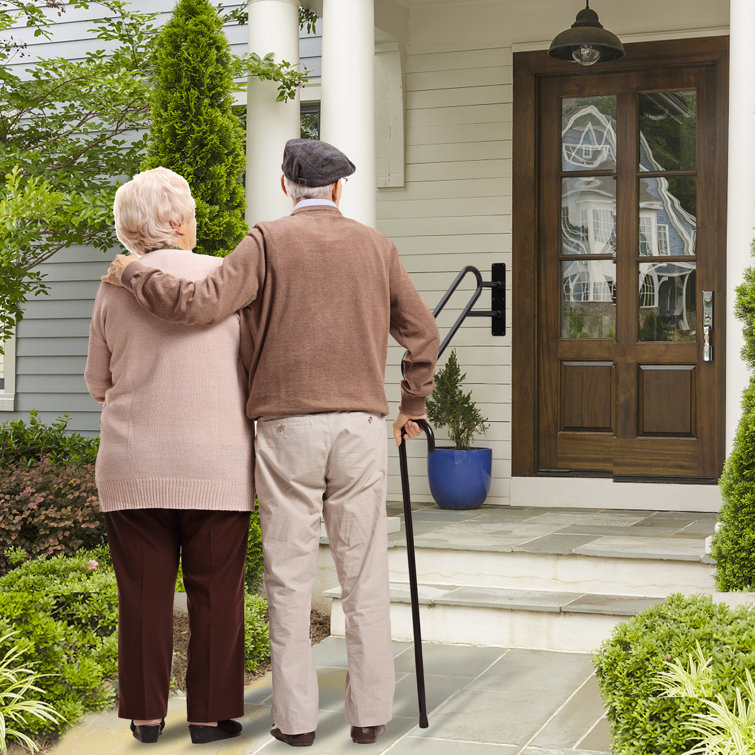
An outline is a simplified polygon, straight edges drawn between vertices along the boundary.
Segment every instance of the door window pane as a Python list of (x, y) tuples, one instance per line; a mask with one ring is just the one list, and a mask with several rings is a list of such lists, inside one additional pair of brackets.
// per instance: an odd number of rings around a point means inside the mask
[(599, 177), (578, 177), (562, 179), (562, 201), (561, 218), (562, 254), (568, 255), (575, 254), (616, 254), (616, 182), (610, 175)]
[(696, 177), (692, 176), (666, 178), (662, 177), (640, 179), (639, 194), (639, 255), (644, 256), (679, 256), (696, 254)]
[(639, 95), (640, 145), (640, 169), (648, 171), (677, 170), (693, 170), (697, 167), (696, 154), (696, 90), (643, 93)]
[(639, 341), (694, 341), (696, 337), (696, 262), (668, 262), (666, 263), (639, 263)]
[(580, 261), (562, 261), (562, 279), (561, 338), (606, 338), (615, 339), (616, 307), (616, 266), (613, 260), (594, 260)]
[(616, 163), (616, 96), (605, 96), (566, 98), (562, 99), (562, 167), (563, 171), (580, 170), (615, 169)]

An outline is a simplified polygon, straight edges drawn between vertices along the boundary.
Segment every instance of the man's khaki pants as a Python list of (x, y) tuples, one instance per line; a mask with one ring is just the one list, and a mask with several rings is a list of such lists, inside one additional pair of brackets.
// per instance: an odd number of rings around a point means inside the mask
[(273, 720), (283, 733), (298, 734), (316, 730), (318, 715), (318, 689), (309, 636), (311, 597), (319, 547), (321, 514), (325, 520), (331, 550), (342, 591), (348, 663), (345, 696), (346, 723), (358, 727), (386, 724), (391, 718), (395, 679), (390, 631), (385, 498), (386, 488), (386, 430), (382, 416), (358, 411), (279, 417), (263, 417), (257, 422), (256, 449), (256, 482), (263, 538), (265, 583), (269, 605), (273, 683)]

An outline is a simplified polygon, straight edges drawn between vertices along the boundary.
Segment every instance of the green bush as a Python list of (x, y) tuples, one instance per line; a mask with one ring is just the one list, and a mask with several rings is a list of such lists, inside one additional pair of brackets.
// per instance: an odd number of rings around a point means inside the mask
[(45, 456), (55, 463), (68, 464), (94, 464), (99, 444), (99, 437), (90, 438), (67, 430), (69, 418), (66, 414), (47, 426), (40, 421), (36, 410), (31, 410), (28, 421), (21, 419), (6, 421), (0, 425), (0, 468), (4, 469), (7, 465), (21, 463), (32, 465)]
[[(8, 744), (13, 741), (21, 743), (31, 752), (35, 752), (39, 749), (35, 742), (24, 732), (34, 725), (35, 720), (45, 720), (55, 725), (61, 721), (60, 716), (50, 704), (38, 699), (42, 691), (37, 685), (41, 676), (28, 662), (19, 661), (22, 653), (17, 644), (13, 644), (0, 661), (0, 753), (6, 753)], [(0, 637), (0, 644), (5, 643), (12, 639), (14, 632)]]
[(259, 595), (247, 594), (245, 600), (245, 664), (246, 670), (252, 673), (256, 672), (260, 663), (269, 657), (270, 651), (269, 625), (267, 619), (267, 601)]
[[(35, 684), (41, 691), (36, 694), (37, 699), (51, 704), (68, 724), (74, 724), (87, 712), (109, 708), (115, 700), (115, 688), (109, 681), (117, 672), (117, 589), (114, 574), (103, 548), (71, 556), (27, 561), (0, 578), (0, 658), (16, 647), (19, 652), (19, 662), (32, 666), (38, 674)], [(57, 732), (59, 725), (49, 720), (37, 719), (28, 721), (25, 732), (33, 736)]]
[(262, 586), (264, 565), (260, 522), (259, 519), (259, 507), (255, 506), (250, 519), (250, 524), (247, 548), (245, 581), (247, 591), (251, 593), (257, 593)]
[(21, 548), (30, 556), (72, 555), (82, 548), (93, 547), (105, 541), (104, 519), (99, 511), (93, 464), (63, 466), (45, 458), (37, 461), (21, 462), (17, 461), (4, 466), (0, 474), (0, 575), (11, 566), (4, 552), (11, 547)]
[(701, 699), (662, 696), (658, 677), (666, 670), (668, 661), (686, 659), (699, 643), (702, 652), (711, 659), (712, 696), (720, 695), (733, 708), (737, 689), (748, 668), (755, 668), (755, 608), (748, 606), (733, 609), (721, 604), (714, 604), (709, 596), (676, 594), (644, 611), (629, 621), (618, 625), (594, 657), (599, 686), (606, 706), (611, 728), (613, 751), (618, 755), (680, 755), (700, 742), (699, 738), (685, 724), (707, 708)]
[[(755, 589), (755, 378), (751, 373), (750, 382), (743, 395), (742, 404), (742, 415), (739, 422), (732, 450), (727, 459), (719, 483), (724, 502), (719, 515), (719, 528), (713, 539), (711, 554), (717, 563), (716, 580), (718, 589), (724, 591)], [(743, 323), (744, 344), (741, 355), (752, 372), (755, 367), (755, 267), (746, 269), (743, 283), (736, 290), (735, 314)]]
[(691, 720), (683, 723), (701, 741), (685, 755), (752, 755), (755, 751), (755, 684), (748, 668), (741, 688), (735, 689), (735, 705), (731, 707), (719, 692), (713, 700), (711, 691), (713, 680), (710, 657), (706, 658), (698, 643), (694, 654), (690, 653), (686, 664), (679, 661), (666, 663), (667, 670), (659, 675), (658, 682), (664, 696), (671, 697), (694, 698), (701, 700), (706, 708), (704, 712), (695, 714)]

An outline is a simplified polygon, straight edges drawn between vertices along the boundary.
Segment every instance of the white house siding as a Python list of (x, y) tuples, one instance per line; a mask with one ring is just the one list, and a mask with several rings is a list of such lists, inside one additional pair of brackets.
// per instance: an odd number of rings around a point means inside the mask
[[(404, 59), (406, 111), (406, 188), (378, 191), (378, 227), (396, 242), (403, 261), (428, 303), (433, 306), (463, 266), (476, 265), (488, 280), (492, 263), (507, 263), (507, 318), (509, 336), (492, 337), (489, 319), (468, 320), (452, 342), (467, 377), (466, 385), (490, 421), (490, 431), (478, 443), (493, 448), (493, 478), (488, 503), (507, 504), (511, 496), (511, 329), (515, 324), (516, 300), (511, 291), (512, 122), (515, 116), (512, 81), (514, 51), (548, 48), (549, 40), (572, 23), (582, 3), (568, 4), (560, 0), (409, 0), (409, 27)], [(604, 26), (628, 42), (728, 33), (728, 0), (689, 0), (659, 3), (654, 0), (602, 0), (594, 5)], [(412, 499), (429, 500), (423, 443), (413, 442), (410, 452)], [(393, 412), (398, 399), (397, 378), (401, 349), (390, 348), (387, 389)], [(397, 467), (392, 465), (388, 495), (396, 500), (401, 496)], [(440, 322), (442, 333), (466, 301), (463, 296)], [(485, 290), (476, 308), (490, 309), (490, 292)], [(448, 436), (438, 431), (440, 441)]]
[(75, 247), (61, 251), (51, 260), (43, 265), (50, 291), (50, 296), (37, 296), (26, 304), (24, 318), (17, 328), (16, 351), (16, 412), (0, 412), (2, 420), (26, 414), (36, 408), (43, 420), (50, 421), (63, 414), (71, 416), (68, 428), (87, 433), (99, 432), (99, 406), (88, 394), (83, 375), (86, 360), (89, 326), (93, 302), (100, 283), (100, 276), (107, 271), (108, 259), (100, 252), (88, 247)]
[[(511, 263), (511, 158), (512, 62), (510, 48), (469, 46), (462, 43), (459, 50), (434, 52), (431, 45), (415, 54), (410, 46), (405, 62), (406, 122), (406, 188), (378, 192), (378, 227), (398, 245), (403, 263), (430, 306), (434, 307), (460, 270), (467, 265), (475, 265), (489, 281), (492, 263)], [(493, 448), (493, 478), (489, 503), (507, 503), (511, 470), (511, 337), (492, 337), (489, 318), (468, 318), (451, 343), (467, 376), (465, 385), (491, 422), (488, 433), (476, 442)], [(428, 499), (423, 443), (411, 444), (410, 459), (413, 499)], [(439, 319), (441, 334), (446, 332), (475, 288), (470, 275)], [(401, 349), (390, 348), (387, 388), (390, 401), (398, 401), (396, 378)], [(474, 309), (490, 309), (491, 292), (486, 288)], [(394, 473), (389, 488), (392, 498), (399, 494), (400, 482)], [(443, 444), (448, 435), (438, 429), (438, 440)]]
[[(110, 256), (89, 247), (76, 247), (61, 251), (41, 266), (50, 290), (49, 296), (38, 296), (25, 305), (25, 318), (17, 327), (16, 348), (16, 387), (14, 411), (0, 409), (0, 422), (28, 415), (29, 410), (37, 409), (43, 421), (51, 421), (64, 414), (70, 415), (69, 429), (91, 434), (99, 432), (99, 405), (89, 396), (83, 377), (87, 351), (89, 322), (101, 275), (106, 272)], [(68, 6), (52, 27), (53, 38), (35, 37), (27, 28), (12, 29), (13, 38), (29, 44), (24, 56), (16, 58), (14, 69), (20, 75), (25, 67), (39, 58), (62, 57), (81, 59), (90, 51), (107, 47), (105, 43), (93, 39), (88, 30), (99, 16), (99, 6), (93, 4), (87, 9), (74, 9)], [(301, 62), (314, 78), (320, 74), (320, 39), (317, 33), (301, 37)], [(147, 12), (159, 12), (155, 24), (166, 23), (175, 4), (169, 0), (133, 0), (130, 7)], [(226, 25), (225, 30), (234, 53), (243, 54), (247, 49), (247, 25)], [(223, 5), (229, 10), (239, 3)], [(258, 50), (261, 55), (269, 50)]]

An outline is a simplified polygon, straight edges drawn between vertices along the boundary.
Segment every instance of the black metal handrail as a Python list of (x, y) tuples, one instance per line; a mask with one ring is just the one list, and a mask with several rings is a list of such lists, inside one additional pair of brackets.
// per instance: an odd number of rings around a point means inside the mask
[[(493, 320), (491, 326), (493, 335), (506, 335), (505, 308), (506, 301), (505, 292), (506, 265), (502, 263), (495, 263), (492, 267), (492, 281), (484, 281), (478, 268), (471, 266), (465, 266), (458, 274), (433, 311), (433, 315), (436, 319), (466, 276), (471, 273), (476, 281), (476, 287), (468, 301), (442, 341), (439, 347), (438, 358), (442, 355), (451, 340), (467, 317), (489, 317)], [(490, 288), (492, 292), (492, 310), (476, 311), (471, 310), (481, 295), (484, 288)], [(408, 352), (404, 352), (401, 362), (401, 371), (404, 376), (404, 358)]]

